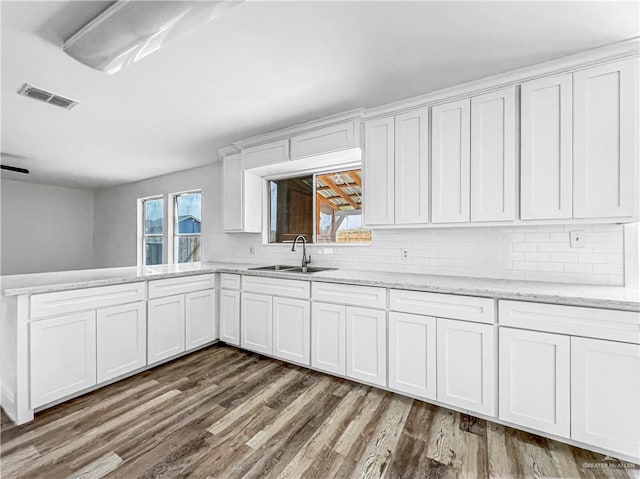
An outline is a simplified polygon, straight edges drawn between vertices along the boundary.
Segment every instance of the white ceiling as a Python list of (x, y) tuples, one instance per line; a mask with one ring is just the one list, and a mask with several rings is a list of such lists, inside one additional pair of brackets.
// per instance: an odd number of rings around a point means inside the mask
[[(248, 2), (114, 76), (94, 71), (63, 54), (61, 42), (112, 2), (92, 1), (2, 1), (2, 148), (3, 162), (31, 169), (30, 181), (94, 188), (128, 182), (214, 162), (216, 149), (245, 137), (358, 107), (375, 106), (639, 35), (639, 2)], [(15, 93), (24, 82), (81, 101), (72, 112), (19, 96)], [(6, 177), (26, 180), (24, 175), (2, 173)]]

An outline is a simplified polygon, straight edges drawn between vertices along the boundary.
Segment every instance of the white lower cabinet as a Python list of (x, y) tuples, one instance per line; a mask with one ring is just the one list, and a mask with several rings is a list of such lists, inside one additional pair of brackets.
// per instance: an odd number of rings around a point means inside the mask
[(134, 303), (97, 310), (96, 333), (97, 365), (97, 382), (100, 383), (117, 377), (145, 366), (147, 362), (146, 351), (146, 303), (143, 301)]
[(311, 365), (315, 368), (342, 376), (346, 375), (346, 306), (318, 302), (312, 304), (311, 313)]
[(389, 345), (388, 349), (389, 377), (389, 387), (416, 396), (431, 399), (436, 399), (436, 318), (427, 316), (395, 312), (389, 312)]
[(185, 296), (183, 294), (150, 300), (148, 302), (148, 364), (153, 364), (185, 351), (185, 310), (184, 306)]
[(241, 302), (241, 323), (242, 327), (241, 340), (241, 346), (246, 349), (265, 354), (272, 354), (272, 336), (273, 300), (272, 296), (252, 293), (242, 293)]
[(229, 344), (240, 346), (240, 291), (221, 289), (220, 294), (219, 322), (220, 324), (220, 339)]
[(97, 381), (96, 374), (96, 311), (90, 311), (65, 315), (49, 319), (34, 321), (30, 324), (30, 366), (31, 408), (38, 407), (95, 385)]
[(216, 301), (215, 292), (212, 288), (207, 290), (200, 291), (185, 294), (185, 349), (189, 351), (212, 341), (218, 338), (217, 326), (215, 321)]
[(281, 359), (309, 366), (310, 362), (310, 304), (308, 300), (274, 297), (273, 302), (273, 355)]
[(386, 347), (386, 311), (352, 307), (346, 307), (346, 330), (347, 376), (377, 385), (386, 386), (386, 360), (387, 356)]
[(570, 336), (501, 327), (499, 333), (499, 415), (500, 419), (559, 436), (570, 437)]
[(640, 458), (640, 345), (600, 340), (571, 337), (571, 439), (637, 458)]
[(437, 397), (438, 401), (483, 414), (494, 416), (496, 412), (494, 391), (495, 387), (495, 334), (493, 325), (437, 318)]

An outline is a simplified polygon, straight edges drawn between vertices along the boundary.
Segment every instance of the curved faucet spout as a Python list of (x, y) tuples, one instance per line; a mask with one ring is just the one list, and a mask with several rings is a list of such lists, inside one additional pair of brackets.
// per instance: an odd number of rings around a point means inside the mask
[(311, 261), (311, 255), (307, 256), (306, 251), (306, 240), (304, 236), (305, 235), (298, 235), (294, 240), (291, 251), (294, 252), (296, 251), (296, 247), (299, 240), (302, 240), (303, 247), (302, 262), (302, 267), (305, 271), (308, 265)]

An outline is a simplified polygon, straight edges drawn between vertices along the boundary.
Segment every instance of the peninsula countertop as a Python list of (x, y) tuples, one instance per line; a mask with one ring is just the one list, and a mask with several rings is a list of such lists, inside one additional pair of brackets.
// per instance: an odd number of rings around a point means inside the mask
[(625, 287), (584, 285), (529, 281), (392, 272), (339, 269), (310, 274), (270, 271), (257, 271), (248, 269), (265, 264), (248, 264), (216, 262), (113, 268), (0, 276), (2, 296), (26, 295), (159, 279), (197, 274), (221, 272), (268, 277), (360, 285), (475, 296), (556, 304), (635, 311), (640, 311), (640, 291)]

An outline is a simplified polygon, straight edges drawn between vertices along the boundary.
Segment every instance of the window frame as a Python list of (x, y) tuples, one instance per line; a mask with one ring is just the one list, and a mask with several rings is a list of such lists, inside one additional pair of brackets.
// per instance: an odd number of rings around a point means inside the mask
[[(165, 245), (164, 234), (165, 230), (164, 225), (164, 195), (155, 195), (138, 199), (137, 203), (138, 229), (137, 266), (147, 267), (145, 250), (147, 238), (161, 238), (162, 254), (163, 259), (164, 261), (165, 249)], [(162, 233), (147, 234), (145, 226), (146, 220), (146, 210), (145, 203), (148, 201), (153, 201), (155, 200), (161, 200), (162, 204), (161, 209), (162, 211), (161, 220)]]
[[(324, 247), (366, 247), (372, 244), (371, 238), (368, 242), (356, 243), (325, 242), (321, 243), (317, 243), (318, 229), (316, 222), (315, 212), (317, 205), (317, 177), (319, 176), (351, 170), (360, 170), (363, 175), (363, 165), (350, 163), (341, 165), (333, 165), (322, 168), (294, 172), (278, 175), (264, 177), (265, 186), (264, 188), (266, 205), (264, 219), (265, 223), (263, 238), (263, 244), (269, 246), (274, 246), (291, 244), (293, 241), (277, 242), (270, 242), (272, 204), (271, 199), (270, 182), (294, 178), (299, 178), (307, 176), (313, 176), (312, 213), (313, 233), (312, 238), (313, 242), (308, 244), (311, 246)], [(364, 213), (365, 203), (364, 194), (362, 194), (362, 200), (361, 212), (362, 220), (364, 223)], [(370, 229), (363, 225), (363, 229)]]
[[(203, 222), (202, 207), (203, 194), (201, 189), (193, 189), (169, 194), (168, 208), (169, 207), (168, 217), (173, 219), (169, 222), (168, 229), (168, 236), (171, 242), (171, 248), (168, 248), (168, 264), (177, 264), (178, 255), (177, 252), (179, 238), (190, 237), (195, 237), (199, 238), (200, 257), (202, 258), (203, 245), (202, 242), (202, 226)], [(201, 203), (200, 204), (200, 233), (177, 233), (178, 215), (178, 207), (177, 203), (180, 196), (192, 195), (194, 194), (199, 194)]]

